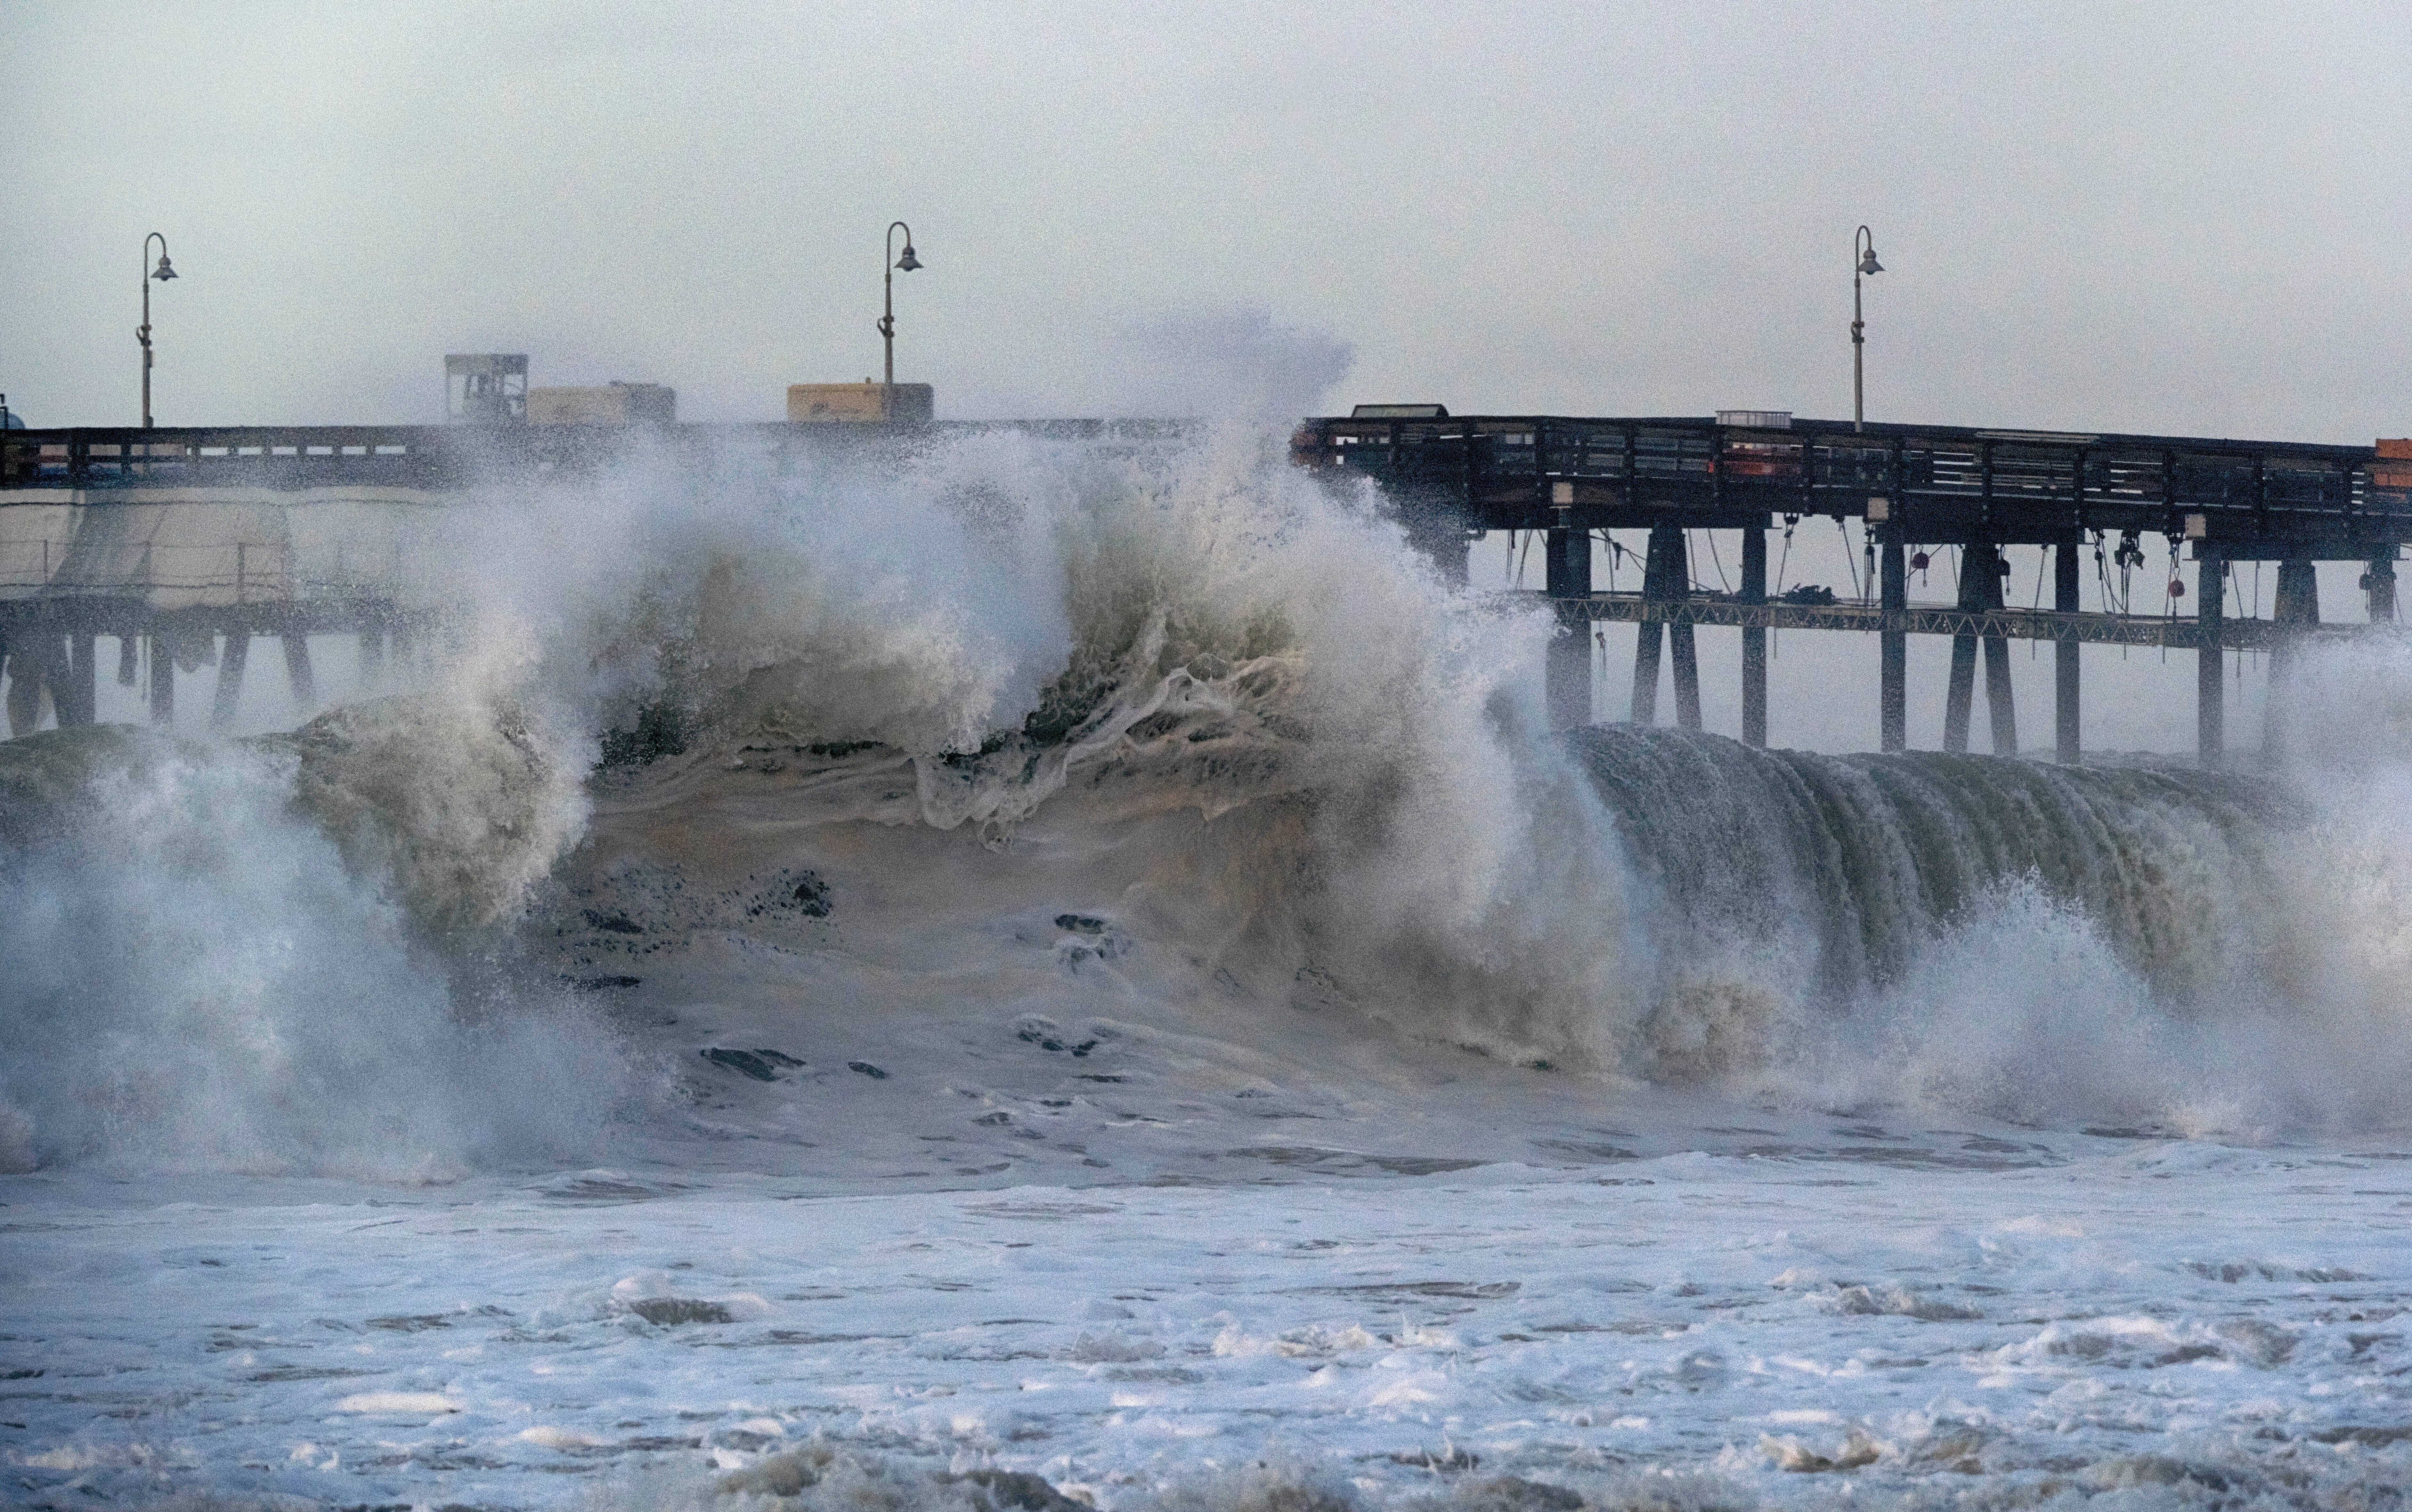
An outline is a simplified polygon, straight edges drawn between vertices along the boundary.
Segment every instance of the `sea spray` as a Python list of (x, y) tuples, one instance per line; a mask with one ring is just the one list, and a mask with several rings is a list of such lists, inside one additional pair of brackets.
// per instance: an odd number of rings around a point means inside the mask
[[(2323, 1033), (2355, 1017), (2380, 1049), (2396, 1040), (2363, 970), (2358, 1009), (2322, 1017), (2336, 974), (2303, 947), (2324, 874), (2318, 815), (2280, 785), (2166, 767), (2080, 769), (1959, 756), (1824, 757), (1620, 726), (1555, 738), (1541, 716), (1535, 671), (1552, 624), (1512, 601), (1450, 589), (1405, 543), (1371, 492), (1293, 473), (1261, 439), (1221, 430), (1150, 450), (990, 433), (776, 476), (757, 469), (692, 480), (630, 472), (588, 493), (533, 497), (480, 559), (530, 604), (543, 697), (582, 702), (598, 724), (627, 722), (646, 700), (676, 708), (687, 752), (621, 784), (625, 801), (667, 803), (745, 791), (748, 818), (965, 827), (998, 847), (1053, 832), (1048, 822), (1196, 811), (1209, 829), (1153, 842), (1187, 857), (1163, 873), (1215, 881), (1177, 898), (1134, 880), (1128, 903), (1257, 999), (1335, 1002), (1391, 1033), (1611, 1076), (1984, 1108), (2040, 1119), (2168, 1112), (2202, 1058), (2300, 1030), (2286, 1052), (2226, 1069), (2223, 1085), (2272, 1078), (2268, 1117), (2304, 1116)], [(576, 501), (596, 537), (656, 546), (644, 571), (598, 557), (590, 577), (545, 572), (526, 552)]]
[[(574, 935), (626, 877), (675, 876), (717, 897), (843, 853), (835, 931), (772, 944), (857, 962), (862, 1000), (794, 994), (797, 1020), (891, 1008), (1070, 1015), (1022, 979), (988, 1004), (978, 952), (1065, 914), (1066, 875), (1133, 947), (1062, 999), (1087, 1014), (1129, 1002), (1265, 1024), (1304, 1008), (1363, 1046), (1395, 1036), (1595, 1077), (1606, 1107), (1625, 1077), (1813, 1102), (1961, 1106), (2040, 1122), (2114, 1118), (2230, 1123), (2399, 1115), (2405, 886), (2393, 832), (2260, 782), (2170, 769), (2084, 769), (1942, 755), (1821, 758), (1662, 730), (1551, 731), (1537, 672), (1553, 621), (1519, 601), (1455, 589), (1409, 548), (1370, 491), (1292, 472), (1267, 437), (1221, 433), (1155, 448), (1003, 433), (899, 442), (780, 469), (757, 458), (681, 466), (643, 455), (599, 477), (494, 494), (422, 523), (424, 552), (460, 570), (404, 587), (449, 627), (421, 695), (339, 712), (295, 736), (199, 756), (167, 745), (93, 775), (106, 803), (9, 851), (25, 903), (7, 922), (20, 953), (50, 963), (17, 984), (7, 1086), (49, 1150), (290, 1165), (357, 1158), (325, 1115), (346, 1076), (371, 1089), (425, 1083), (424, 1112), (387, 1115), (445, 1163), (590, 1132), (607, 1097), (539, 1102), (539, 1128), (493, 1134), (482, 1104), (497, 1035), (537, 1035), (549, 988), (460, 1000), (428, 941), (497, 937), (530, 896), (551, 899), (513, 947), (586, 980)], [(199, 1045), (248, 1021), (387, 1045), (317, 1077), (311, 1053), (266, 1057), (142, 1094), (84, 1095), (106, 1067), (166, 1064), (95, 1054), (85, 1025), (158, 1026), (164, 1014)], [(580, 1031), (518, 1065), (521, 1081), (620, 1086), (606, 1035)], [(153, 1136), (140, 1108), (154, 1094), (166, 1107), (227, 1112), (224, 1138)], [(611, 811), (609, 866), (574, 863), (578, 905), (559, 913), (591, 799)], [(741, 913), (641, 947), (665, 958), (768, 926)], [(664, 735), (581, 787), (588, 763), (647, 716)], [(2354, 779), (2384, 808), (2386, 769)], [(198, 1006), (231, 981), (237, 1008)]]
[[(460, 780), (504, 734), (417, 708), (368, 705), (287, 741), (196, 743), (144, 731), (68, 730), (0, 744), (0, 784), (22, 804), (0, 859), (9, 906), (0, 917), (0, 956), (12, 962), (0, 999), (9, 1035), (0, 1078), (9, 1162), (446, 1179), (481, 1163), (551, 1159), (592, 1148), (626, 1079), (609, 1034), (552, 993), (521, 988), (501, 1010), (463, 995), (450, 947), (552, 861), (560, 836), (524, 792), (473, 817), (462, 811), (506, 789)], [(334, 819), (339, 840), (308, 816), (313, 809)], [(314, 772), (306, 800), (295, 800), (303, 771)], [(482, 845), (483, 867), (460, 847)]]

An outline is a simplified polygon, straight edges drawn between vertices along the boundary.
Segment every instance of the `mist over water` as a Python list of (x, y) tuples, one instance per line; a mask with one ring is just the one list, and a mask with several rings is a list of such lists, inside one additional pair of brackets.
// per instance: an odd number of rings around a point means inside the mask
[(1458, 1045), (1595, 1078), (1603, 1109), (1634, 1079), (1815, 1107), (1958, 1108), (2047, 1125), (2113, 1120), (2232, 1134), (2400, 1120), (2408, 931), (2402, 770), (2321, 730), (2412, 710), (2400, 646), (2372, 641), (2317, 663), (2297, 751), (2317, 785), (2156, 767), (2069, 769), (1974, 756), (1822, 756), (1622, 726), (1553, 736), (1539, 711), (1541, 615), (1449, 585), (1382, 519), (1374, 497), (1290, 471), (1272, 434), (1231, 427), (1153, 446), (984, 433), (772, 474), (738, 459), (701, 475), (643, 458), (597, 481), (482, 497), (428, 529), (418, 592), (454, 627), (420, 695), (333, 712), (295, 738), (222, 744), (68, 731), (5, 748), (25, 803), (7, 845), (5, 1095), (11, 1164), (103, 1162), (425, 1176), (600, 1150), (651, 1107), (648, 1078), (528, 944), (562, 906), (550, 877), (588, 829), (587, 771), (624, 804), (787, 805), (785, 822), (862, 827), (895, 939), (916, 938), (913, 829), (972, 835), (1001, 859), (985, 904), (998, 920), (1052, 907), (1014, 857), (1145, 854), (1120, 896), (1166, 948), (1141, 990), (1173, 1005), (1208, 989), (1277, 1017), (1306, 998), (1335, 1011), (1331, 1033)]
[[(11, 963), (0, 998), (9, 1028), (0, 1077), (1, 1156), (13, 1170), (59, 1164), (442, 1181), (483, 1163), (552, 1158), (589, 1147), (624, 1076), (612, 1035), (553, 994), (497, 981), (478, 991), (472, 963), (447, 956), (442, 932), (489, 910), (508, 888), (469, 862), (452, 837), (335, 812), (322, 828), (295, 800), (296, 783), (316, 787), (321, 805), (346, 786), (345, 773), (274, 746), (192, 744), (101, 726), (0, 744), (0, 785), (16, 803), (10, 845), (0, 859), (0, 954)], [(443, 784), (473, 766), (479, 735), (402, 756), (391, 820), (475, 799)], [(493, 850), (493, 810), (449, 818)], [(25, 798), (74, 783), (82, 792), (28, 813)]]

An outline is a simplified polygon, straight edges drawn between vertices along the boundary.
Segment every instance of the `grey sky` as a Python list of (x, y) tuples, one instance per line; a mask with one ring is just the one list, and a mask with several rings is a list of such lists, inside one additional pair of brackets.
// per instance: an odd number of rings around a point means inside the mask
[(928, 271), (898, 278), (900, 376), (934, 381), (947, 417), (1132, 413), (1199, 399), (1165, 370), (1166, 329), (1292, 330), (1355, 348), (1356, 369), (1323, 402), (1433, 397), (1462, 410), (1688, 414), (1743, 405), (1846, 414), (1849, 238), (1869, 221), (1889, 271), (1870, 287), (1870, 409), (1877, 418), (2353, 441), (2412, 431), (2405, 343), (2412, 134), (2402, 87), (2412, 26), (2403, 7), (1329, 5), (104, 5), (0, 0), (0, 134), (11, 163), (0, 234), (0, 389), (37, 423), (130, 423), (137, 416), (137, 255), (145, 231), (165, 231), (184, 276), (156, 297), (158, 414), (174, 421), (418, 421), (437, 417), (446, 350), (528, 351), (539, 384), (645, 378), (676, 385), (688, 419), (774, 418), (787, 383), (875, 374), (881, 229), (910, 220)]

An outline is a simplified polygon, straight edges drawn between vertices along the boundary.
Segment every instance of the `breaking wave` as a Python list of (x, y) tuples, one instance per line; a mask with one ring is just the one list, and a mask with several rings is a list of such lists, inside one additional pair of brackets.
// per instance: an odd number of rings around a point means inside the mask
[[(2346, 802), (2314, 806), (2277, 785), (2169, 768), (2065, 769), (1969, 756), (1822, 756), (1623, 727), (1553, 736), (1537, 688), (1546, 617), (1446, 583), (1363, 494), (1296, 475), (1263, 436), (1226, 431), (1155, 448), (982, 434), (782, 474), (740, 462), (702, 474), (636, 463), (603, 480), (486, 499), (433, 528), (413, 559), (453, 565), (442, 601), (454, 650), (418, 697), (339, 711), (292, 736), (203, 748), (120, 732), (72, 732), (4, 746), (33, 823), (7, 838), (9, 1047), (0, 1066), (18, 1162), (103, 1158), (275, 1168), (446, 1169), (596, 1139), (630, 1083), (606, 1032), (508, 969), (594, 802), (862, 836), (863, 853), (900, 872), (940, 863), (888, 835), (962, 832), (1002, 859), (987, 883), (997, 917), (1045, 906), (1011, 858), (1086, 845), (1168, 962), (1148, 986), (1173, 1003), (1211, 990), (1272, 1012), (1310, 1000), (1361, 1034), (1398, 1034), (1593, 1073), (1606, 1100), (1627, 1077), (1824, 1104), (1933, 1103), (2041, 1122), (2118, 1118), (2224, 1129), (2399, 1118), (2412, 889), (2394, 834), (2363, 820), (2405, 778), (2359, 771)], [(911, 910), (915, 878), (889, 875), (885, 907)], [(686, 855), (759, 851), (686, 832)], [(579, 1089), (535, 1101), (495, 1094), (523, 1084)]]
[(57, 1163), (444, 1181), (482, 1163), (554, 1157), (589, 1146), (625, 1074), (603, 1026), (525, 983), (479, 972), (474, 931), (508, 909), (557, 854), (577, 793), (507, 712), (422, 697), (345, 710), (284, 739), (209, 745), (118, 727), (61, 730), (0, 744), (0, 804), (9, 815), (0, 853), (0, 956), (11, 963), (0, 1000), (9, 1033), (0, 1062), (0, 1163), (17, 1171)]

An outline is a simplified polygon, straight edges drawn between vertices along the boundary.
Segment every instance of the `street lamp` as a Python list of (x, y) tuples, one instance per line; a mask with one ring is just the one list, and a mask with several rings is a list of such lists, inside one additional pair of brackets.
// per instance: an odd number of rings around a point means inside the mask
[(1854, 317), (1851, 327), (1854, 367), (1854, 430), (1863, 432), (1863, 365), (1864, 326), (1861, 308), (1861, 285), (1863, 277), (1884, 272), (1874, 252), (1872, 231), (1862, 224), (1854, 234)]
[[(136, 333), (142, 351), (142, 425), (146, 430), (154, 427), (152, 409), (152, 374), (154, 356), (150, 313), (150, 285), (154, 280), (162, 282), (178, 277), (169, 260), (167, 244), (163, 233), (152, 232), (145, 240), (143, 246), (144, 276), (142, 282), (142, 322)], [(149, 242), (155, 239), (160, 244), (160, 253), (155, 268), (148, 267)]]
[(892, 291), (893, 271), (912, 272), (923, 266), (916, 256), (909, 226), (900, 220), (892, 223), (888, 229), (886, 256), (894, 254), (894, 235), (899, 228), (904, 230), (904, 244), (901, 257), (893, 257), (884, 271), (884, 314), (875, 326), (882, 335), (885, 348), (885, 375), (883, 394), (883, 418), (893, 420), (893, 389), (894, 386)]

